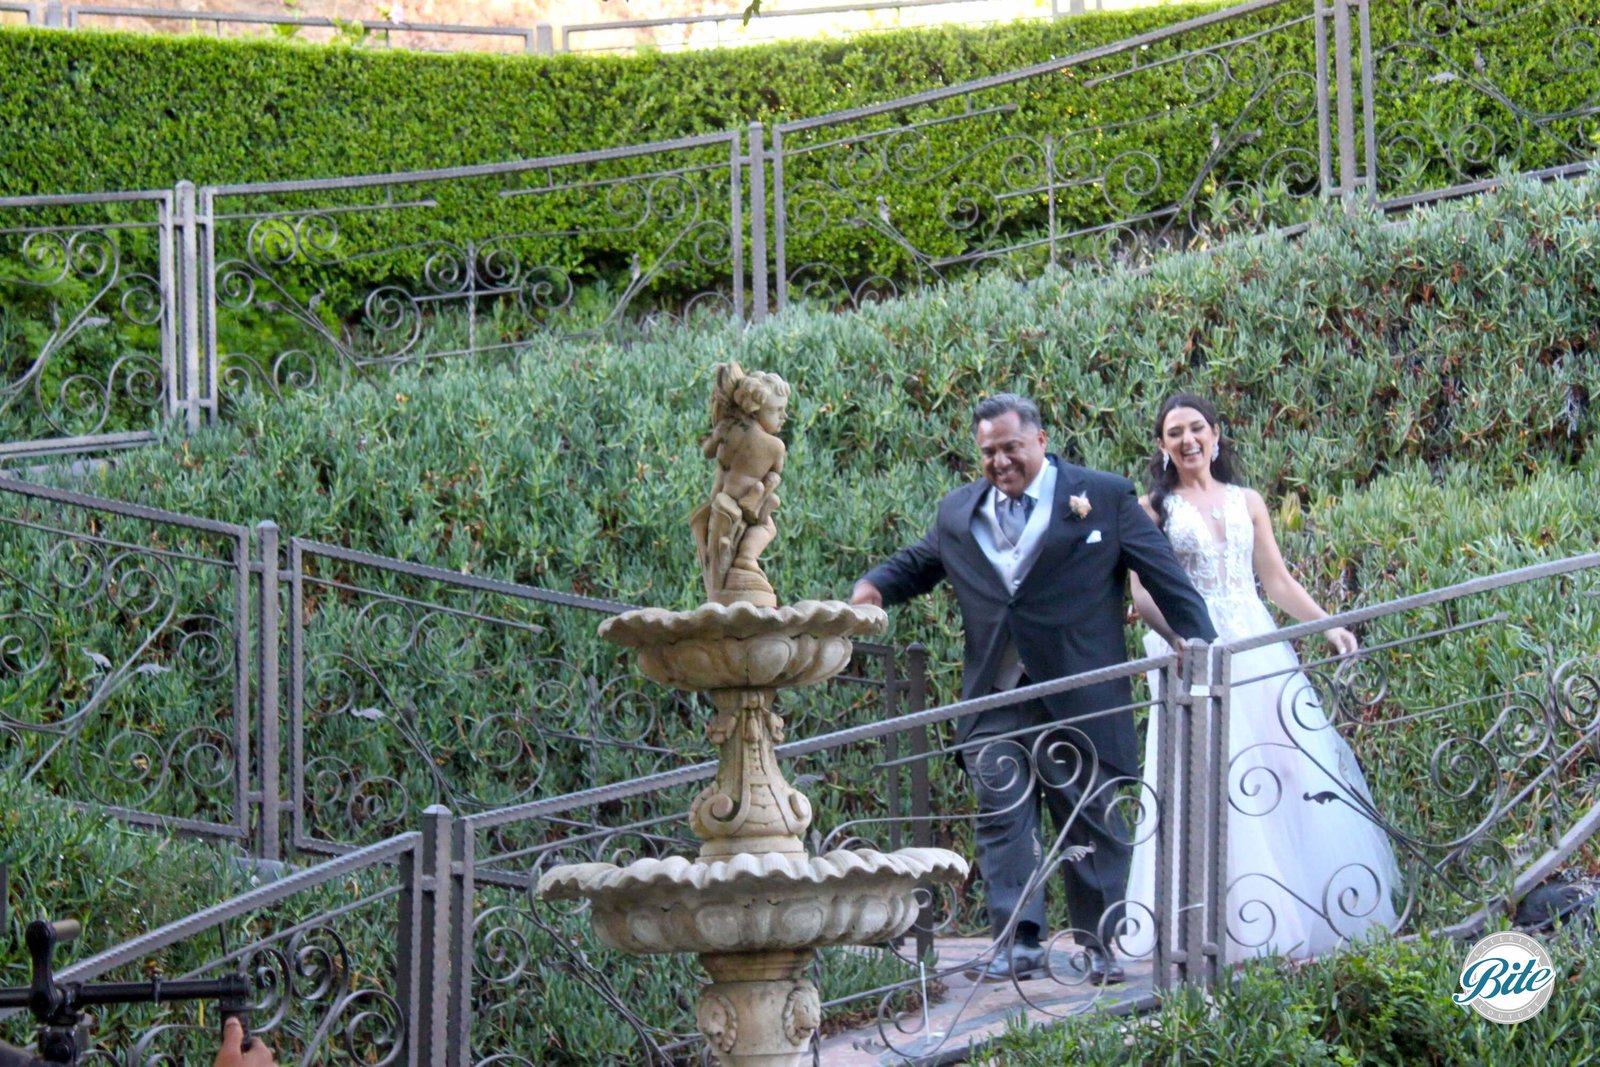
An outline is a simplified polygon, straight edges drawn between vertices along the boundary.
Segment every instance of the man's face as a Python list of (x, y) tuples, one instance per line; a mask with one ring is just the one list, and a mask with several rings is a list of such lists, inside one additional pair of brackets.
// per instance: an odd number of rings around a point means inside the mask
[(995, 418), (981, 421), (976, 426), (976, 441), (985, 480), (1011, 498), (1020, 498), (1042, 468), (1046, 454), (1046, 436), (1042, 429), (1024, 426), (1017, 412), (1007, 412)]

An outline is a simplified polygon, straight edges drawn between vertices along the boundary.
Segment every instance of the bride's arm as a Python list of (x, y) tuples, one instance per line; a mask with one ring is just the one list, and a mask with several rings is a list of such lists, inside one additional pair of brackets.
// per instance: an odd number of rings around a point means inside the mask
[[(1255, 490), (1246, 489), (1245, 493), (1254, 533), (1254, 563), (1263, 591), (1271, 601), (1297, 621), (1307, 622), (1326, 618), (1327, 614), (1287, 569), (1274, 535), (1269, 514), (1263, 499)], [(1354, 653), (1358, 646), (1357, 638), (1345, 627), (1337, 627), (1325, 632), (1325, 636), (1339, 654)]]
[(1152, 598), (1140, 581), (1136, 572), (1129, 571), (1129, 584), (1133, 605), (1139, 619), (1169, 643), (1174, 649), (1178, 648), (1181, 640), (1167, 622)]
[[(1152, 630), (1163, 638), (1176, 650), (1179, 646), (1181, 640), (1173, 629), (1166, 621), (1159, 608), (1141, 582), (1136, 571), (1129, 570), (1129, 587), (1135, 614)], [(1148, 497), (1140, 497), (1138, 503), (1154, 523), (1156, 516), (1150, 505)]]

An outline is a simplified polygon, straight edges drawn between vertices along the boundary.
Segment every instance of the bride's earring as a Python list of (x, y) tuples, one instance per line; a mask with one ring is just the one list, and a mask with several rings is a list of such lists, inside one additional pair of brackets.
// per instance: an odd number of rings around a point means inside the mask
[(1219, 458), (1220, 452), (1220, 442), (1214, 442), (1210, 455), (1211, 462), (1215, 462)]
[(1170, 454), (1163, 450), (1162, 453), (1162, 469), (1164, 473), (1170, 467)]

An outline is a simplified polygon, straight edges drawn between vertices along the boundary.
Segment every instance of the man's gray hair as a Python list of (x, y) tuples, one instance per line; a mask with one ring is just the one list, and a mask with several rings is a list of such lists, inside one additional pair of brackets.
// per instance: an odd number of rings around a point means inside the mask
[(1033, 401), (1018, 394), (1006, 392), (992, 395), (981, 399), (974, 408), (972, 422), (974, 429), (981, 422), (995, 419), (1009, 413), (1016, 413), (1022, 428), (1038, 430), (1043, 428), (1042, 421), (1038, 407)]

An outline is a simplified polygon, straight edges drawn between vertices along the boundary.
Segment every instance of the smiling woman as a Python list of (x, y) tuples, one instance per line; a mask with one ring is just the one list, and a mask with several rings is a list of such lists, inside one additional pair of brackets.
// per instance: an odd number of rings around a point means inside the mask
[[(1334, 730), (1288, 643), (1278, 642), (1238, 653), (1232, 661), (1234, 679), (1228, 723), (1230, 799), (1227, 816), (1228, 896), (1228, 959), (1260, 954), (1317, 955), (1397, 921), (1392, 899), (1401, 886), (1393, 848), (1373, 817), (1374, 808), (1365, 778), (1347, 742)], [(1233, 481), (1232, 452), (1224, 450), (1215, 408), (1201, 396), (1180, 392), (1163, 402), (1156, 423), (1157, 457), (1151, 461), (1152, 493), (1140, 503), (1161, 524), (1224, 640), (1235, 641), (1270, 633), (1278, 626), (1256, 591), (1257, 578), (1269, 599), (1300, 622), (1327, 617), (1283, 562), (1263, 498)], [(1129, 893), (1146, 908), (1155, 902), (1156, 838), (1147, 832), (1137, 835)], [(1179, 643), (1135, 575), (1131, 582), (1137, 612), (1151, 628), (1144, 645), (1151, 656)], [(1154, 796), (1160, 724), (1153, 720), (1146, 736), (1144, 780)], [(1358, 641), (1349, 630), (1337, 626), (1324, 634), (1338, 656), (1354, 656)], [(1131, 951), (1143, 953), (1151, 929), (1122, 941)]]

